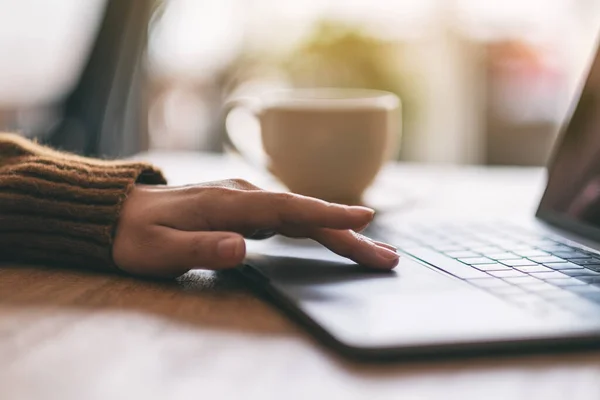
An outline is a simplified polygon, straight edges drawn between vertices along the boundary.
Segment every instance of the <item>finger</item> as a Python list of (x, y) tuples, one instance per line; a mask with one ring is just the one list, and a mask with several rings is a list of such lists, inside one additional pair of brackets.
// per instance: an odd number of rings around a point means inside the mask
[(160, 270), (165, 272), (178, 271), (184, 271), (195, 268), (209, 269), (214, 270), (233, 268), (240, 264), (245, 256), (245, 242), (241, 235), (229, 232), (190, 232), (163, 227), (164, 231), (160, 248), (154, 251), (153, 257)]
[(398, 264), (399, 256), (396, 252), (384, 247), (382, 247), (365, 237), (350, 230), (342, 230), (320, 229), (313, 233), (312, 238), (325, 246), (337, 254), (350, 259), (361, 265), (372, 268), (381, 269), (392, 269)]
[(359, 228), (369, 223), (374, 218), (374, 210), (365, 207), (341, 205), (327, 202), (309, 197), (288, 193), (277, 193), (261, 191), (242, 191), (226, 199), (221, 199), (218, 203), (219, 216), (215, 212), (211, 221), (218, 225), (219, 221), (226, 217), (228, 224), (234, 224), (243, 221), (247, 227), (266, 228), (273, 228), (277, 229), (289, 225), (301, 225), (315, 227), (321, 227), (337, 229), (350, 229)]
[(359, 233), (365, 230), (370, 224), (370, 222), (365, 224), (364, 225), (357, 228), (353, 228), (354, 231)]
[(255, 185), (243, 179), (233, 178), (235, 179), (231, 179), (216, 181), (212, 181), (194, 185), (194, 186), (215, 187), (224, 187), (233, 189), (246, 190), (263, 190)]
[(383, 247), (390, 250), (396, 252), (398, 248), (390, 244), (383, 242), (370, 239), (372, 242), (381, 247)]
[[(315, 228), (308, 228), (304, 226), (288, 226), (280, 230), (280, 233), (285, 236), (293, 238), (310, 238), (314, 237), (315, 232)], [(380, 247), (396, 252), (398, 248), (388, 243), (374, 240), (368, 237), (358, 234), (363, 239), (368, 240)], [(358, 233), (358, 230), (353, 230)]]
[(198, 189), (207, 188), (226, 188), (244, 190), (262, 190), (261, 188), (243, 179), (233, 178), (235, 179), (230, 179), (214, 181), (210, 181), (199, 183), (177, 186), (169, 186), (169, 189), (172, 190), (181, 192), (182, 190), (189, 194), (194, 192), (198, 193)]

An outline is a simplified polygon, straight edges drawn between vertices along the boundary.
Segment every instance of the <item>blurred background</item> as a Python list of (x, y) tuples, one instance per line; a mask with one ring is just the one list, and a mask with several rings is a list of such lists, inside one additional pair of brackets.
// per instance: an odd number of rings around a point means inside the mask
[(274, 88), (327, 86), (364, 87), (387, 90), (398, 94), (403, 102), (403, 135), (398, 160), (438, 163), (469, 164), (543, 165), (593, 54), (600, 23), (600, 0), (217, 0), (53, 0), (0, 0), (0, 129), (16, 131), (82, 154), (118, 157), (148, 149), (222, 152), (225, 135), (221, 105), (224, 99), (237, 93), (257, 93)]

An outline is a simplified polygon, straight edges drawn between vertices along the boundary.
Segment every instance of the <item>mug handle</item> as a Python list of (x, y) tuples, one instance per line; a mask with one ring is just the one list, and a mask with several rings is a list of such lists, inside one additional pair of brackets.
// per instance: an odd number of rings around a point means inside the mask
[[(263, 146), (261, 132), (261, 124), (262, 106), (261, 101), (258, 97), (244, 96), (229, 99), (224, 102), (223, 107), (223, 113), (225, 121), (225, 129), (227, 134), (229, 147), (234, 151), (241, 155), (249, 163), (259, 167), (265, 167), (267, 164), (267, 156)], [(243, 127), (235, 129), (229, 127), (227, 122), (230, 113), (237, 109), (245, 109), (256, 121), (258, 126), (258, 130), (254, 132)]]

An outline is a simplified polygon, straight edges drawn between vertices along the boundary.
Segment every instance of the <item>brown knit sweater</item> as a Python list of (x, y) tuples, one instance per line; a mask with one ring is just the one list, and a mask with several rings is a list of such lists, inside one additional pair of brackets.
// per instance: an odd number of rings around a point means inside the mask
[(0, 262), (35, 263), (52, 264), (69, 267), (106, 270), (116, 268), (112, 260), (111, 249), (112, 240), (121, 207), (129, 191), (135, 183), (154, 184), (166, 183), (160, 171), (148, 164), (135, 162), (119, 162), (94, 160), (58, 152), (31, 142), (18, 136), (0, 133)]

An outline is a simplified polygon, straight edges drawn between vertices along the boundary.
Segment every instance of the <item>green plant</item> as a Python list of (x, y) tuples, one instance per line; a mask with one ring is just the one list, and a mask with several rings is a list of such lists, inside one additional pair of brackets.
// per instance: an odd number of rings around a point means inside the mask
[(404, 135), (410, 134), (407, 128), (416, 110), (416, 95), (412, 77), (403, 62), (405, 50), (401, 43), (379, 39), (371, 35), (359, 26), (337, 21), (324, 20), (317, 23), (307, 38), (296, 48), (281, 58), (280, 67), (285, 73), (293, 86), (298, 87), (344, 87), (377, 89), (392, 92), (401, 98), (403, 106)]

